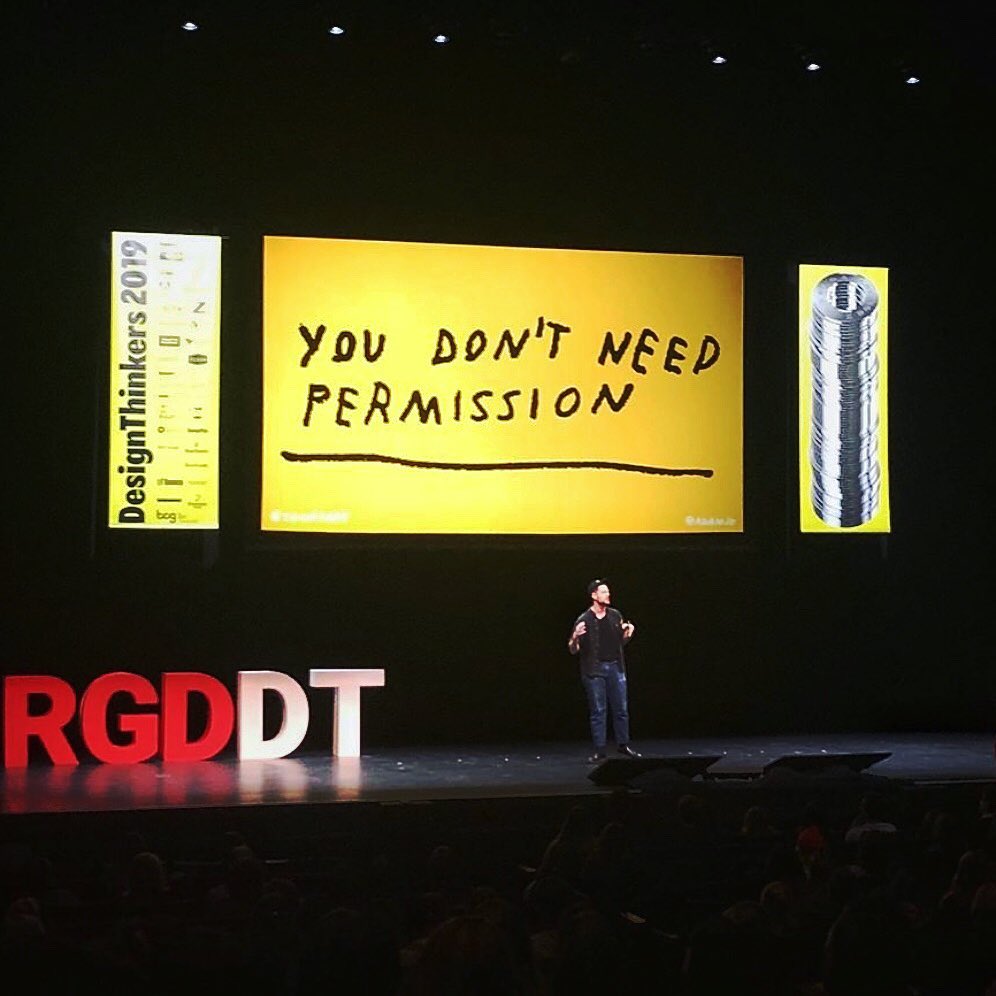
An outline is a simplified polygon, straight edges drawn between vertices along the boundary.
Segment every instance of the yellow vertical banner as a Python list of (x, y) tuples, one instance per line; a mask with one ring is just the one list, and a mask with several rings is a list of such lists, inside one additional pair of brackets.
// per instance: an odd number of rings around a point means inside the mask
[(886, 533), (890, 531), (888, 437), (888, 268), (850, 265), (808, 264), (799, 266), (799, 466), (800, 530), (814, 533), (857, 532)]
[(742, 379), (743, 297), (742, 258), (607, 251), (270, 237), (264, 238), (262, 528), (266, 530), (427, 534), (636, 534), (742, 531)]
[(220, 275), (221, 239), (217, 236), (113, 232), (111, 238), (111, 295), (108, 526), (116, 528), (218, 528), (219, 393), (220, 387)]

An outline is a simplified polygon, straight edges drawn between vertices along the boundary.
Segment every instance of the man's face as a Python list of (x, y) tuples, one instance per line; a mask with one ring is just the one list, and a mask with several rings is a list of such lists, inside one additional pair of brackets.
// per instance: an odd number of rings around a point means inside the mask
[(597, 589), (593, 593), (592, 597), (594, 602), (601, 605), (609, 605), (611, 601), (611, 595), (609, 587), (604, 583), (599, 585)]

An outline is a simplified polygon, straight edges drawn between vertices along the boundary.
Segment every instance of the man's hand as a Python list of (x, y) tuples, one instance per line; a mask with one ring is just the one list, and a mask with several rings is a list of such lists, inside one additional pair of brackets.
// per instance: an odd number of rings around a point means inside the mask
[(581, 636), (583, 636), (586, 632), (586, 624), (582, 619), (575, 627), (571, 637), (572, 642), (577, 642)]
[(635, 624), (627, 621), (622, 623), (622, 631), (623, 639), (627, 641), (632, 638), (633, 634), (635, 631)]

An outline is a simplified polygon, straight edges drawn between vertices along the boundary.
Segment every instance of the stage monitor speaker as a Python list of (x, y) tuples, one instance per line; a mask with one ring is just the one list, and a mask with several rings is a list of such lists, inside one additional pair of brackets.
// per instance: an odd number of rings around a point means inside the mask
[(670, 757), (612, 758), (601, 763), (588, 774), (589, 779), (599, 786), (633, 786), (634, 780), (652, 775), (656, 777), (688, 779), (704, 774), (709, 767), (721, 759), (722, 755), (700, 756), (683, 755)]
[(803, 754), (785, 755), (767, 764), (763, 769), (763, 775), (787, 772), (810, 775), (857, 775), (869, 767), (890, 757), (892, 752), (840, 753), (822, 753), (816, 754)]

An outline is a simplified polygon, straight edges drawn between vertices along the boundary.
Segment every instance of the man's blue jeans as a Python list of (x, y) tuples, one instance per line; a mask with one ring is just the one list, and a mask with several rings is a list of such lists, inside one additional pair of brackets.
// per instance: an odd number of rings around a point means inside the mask
[(629, 723), (627, 699), (627, 677), (617, 661), (598, 663), (593, 674), (582, 674), (582, 680), (588, 700), (591, 734), (594, 746), (597, 751), (605, 750), (607, 736), (606, 719), (607, 710), (611, 708), (613, 736), (617, 745), (629, 744)]

